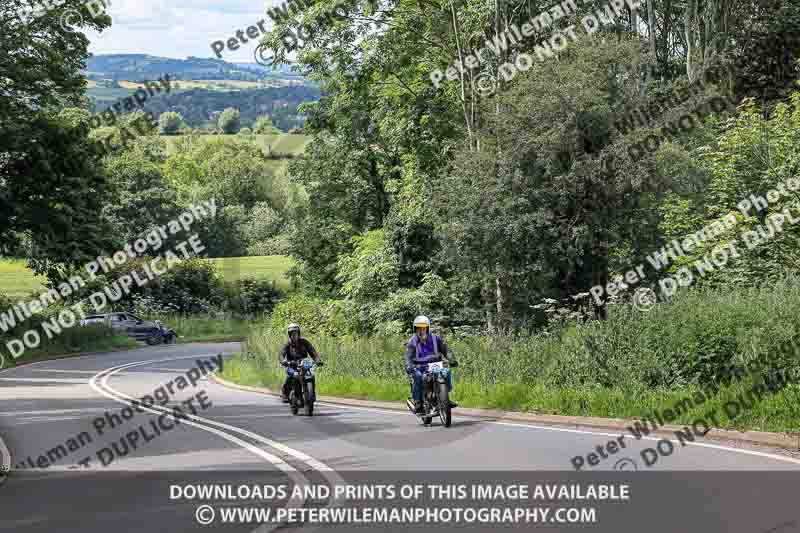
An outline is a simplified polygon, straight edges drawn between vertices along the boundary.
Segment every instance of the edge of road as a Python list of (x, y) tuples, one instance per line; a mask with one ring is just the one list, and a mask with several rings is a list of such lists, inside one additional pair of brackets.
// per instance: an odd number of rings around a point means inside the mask
[[(103, 354), (108, 353), (118, 353), (131, 351), (151, 347), (145, 344), (137, 346), (124, 347), (88, 352), (79, 352), (67, 354), (58, 354), (30, 360), (8, 367), (0, 366), (0, 373), (27, 366), (44, 362)], [(181, 345), (214, 343), (243, 342), (243, 337), (232, 337), (228, 338), (222, 337), (210, 340), (206, 339), (181, 342), (170, 346)], [(0, 354), (0, 362), (3, 358)], [(171, 345), (161, 345), (165, 347)]]
[(81, 357), (95, 355), (106, 353), (116, 353), (130, 351), (142, 348), (143, 346), (133, 346), (129, 347), (122, 347), (90, 352), (79, 352), (67, 354), (57, 354), (31, 360), (27, 360), (9, 367), (0, 367), (0, 372), (3, 372), (43, 362), (59, 360), (64, 359)]
[[(461, 416), (511, 422), (521, 422), (540, 425), (625, 431), (635, 420), (612, 419), (606, 418), (535, 414), (521, 412), (459, 407), (457, 413)], [(800, 450), (800, 433), (794, 434), (764, 432), (758, 431), (742, 431), (713, 429), (705, 435), (706, 439), (729, 441), (769, 446), (792, 450)], [(318, 396), (317, 401), (346, 406), (406, 412), (407, 407), (396, 402), (377, 401), (325, 396)], [(240, 390), (278, 397), (279, 394), (267, 388), (241, 385), (225, 380), (214, 372), (208, 376), (210, 380), (222, 386)], [(649, 434), (674, 437), (676, 431), (684, 430), (684, 426), (665, 425)]]

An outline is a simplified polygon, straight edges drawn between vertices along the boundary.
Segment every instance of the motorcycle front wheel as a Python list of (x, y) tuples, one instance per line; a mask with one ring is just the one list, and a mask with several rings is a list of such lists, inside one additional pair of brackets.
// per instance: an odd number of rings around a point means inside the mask
[(293, 415), (297, 415), (299, 412), (299, 400), (297, 394), (294, 389), (290, 394), (290, 405), (291, 411)]
[(439, 387), (439, 416), (444, 427), (451, 427), (451, 409), (449, 399), (449, 391), (446, 383), (442, 383), (438, 385)]
[(314, 381), (310, 382), (307, 382), (305, 386), (306, 387), (305, 408), (305, 412), (307, 416), (313, 416), (314, 402), (314, 396), (315, 398), (314, 389)]

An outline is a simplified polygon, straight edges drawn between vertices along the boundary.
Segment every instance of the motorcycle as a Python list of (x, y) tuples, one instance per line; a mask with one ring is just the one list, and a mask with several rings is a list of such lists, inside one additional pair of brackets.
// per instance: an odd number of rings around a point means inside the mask
[(441, 362), (427, 363), (423, 372), (423, 412), (417, 414), (413, 399), (413, 378), (410, 378), (412, 397), (407, 398), (407, 405), (410, 411), (422, 420), (423, 426), (429, 426), (435, 416), (439, 417), (444, 427), (451, 427), (452, 418), (447, 380), (451, 368), (459, 365), (454, 361), (449, 362), (443, 361)]
[(288, 399), (291, 411), (293, 415), (297, 415), (300, 409), (304, 408), (306, 416), (313, 416), (314, 404), (316, 400), (315, 389), (315, 378), (313, 369), (315, 365), (313, 361), (309, 359), (305, 359), (300, 364), (296, 363), (290, 364), (289, 369), (293, 379), (289, 389)]

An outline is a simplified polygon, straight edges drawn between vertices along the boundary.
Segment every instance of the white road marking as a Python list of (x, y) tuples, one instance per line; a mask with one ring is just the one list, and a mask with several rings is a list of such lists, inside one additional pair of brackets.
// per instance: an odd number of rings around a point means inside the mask
[[(532, 424), (500, 421), (483, 420), (485, 423), (523, 428), (527, 429), (573, 433), (579, 434), (607, 436), (616, 438), (624, 432), (614, 433), (599, 431), (573, 429), (545, 426), (540, 426)], [(752, 450), (733, 448), (719, 445), (695, 442), (687, 442), (687, 446), (696, 446), (761, 457), (800, 465), (800, 460), (785, 456)], [(410, 413), (388, 409), (373, 408), (356, 406), (348, 406), (323, 402), (319, 402), (320, 405), (337, 408), (345, 410), (357, 410), (375, 412), (384, 414), (389, 413), (402, 416), (410, 416)], [(659, 441), (667, 437), (654, 437), (642, 436), (642, 440)], [(476, 419), (482, 419), (479, 417), (470, 417), (465, 418)]]
[[(319, 472), (332, 486), (347, 483), (334, 470), (324, 463), (304, 453), (273, 440), (247, 430), (188, 413), (184, 413), (189, 420), (184, 419), (180, 422), (218, 435), (266, 459), (288, 474), (292, 478), (296, 485), (308, 486), (308, 479), (301, 473), (282, 459), (234, 436), (206, 425), (211, 425), (246, 436), (282, 452), (302, 462)], [(140, 361), (117, 366), (101, 371), (90, 380), (89, 385), (101, 394), (123, 404), (128, 405), (134, 398), (113, 388), (108, 385), (108, 379), (122, 370), (161, 361), (170, 361), (188, 359), (198, 359), (197, 355), (159, 360)], [(172, 414), (171, 410), (155, 405), (148, 407), (141, 405), (142, 409), (155, 414)], [(271, 526), (265, 525), (255, 531), (260, 533), (275, 530), (279, 526)], [(301, 507), (305, 502), (304, 498), (299, 502), (290, 501), (286, 506)], [(328, 507), (335, 507), (341, 505), (343, 499), (334, 498)], [(100, 384), (96, 383), (100, 377)]]

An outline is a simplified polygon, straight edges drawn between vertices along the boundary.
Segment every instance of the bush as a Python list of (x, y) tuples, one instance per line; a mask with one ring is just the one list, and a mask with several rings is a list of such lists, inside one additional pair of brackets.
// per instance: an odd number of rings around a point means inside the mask
[(232, 108), (226, 108), (220, 115), (218, 121), (218, 126), (221, 131), (226, 134), (234, 134), (238, 132), (240, 128), (240, 114), (239, 110)]
[(284, 330), (288, 324), (294, 322), (299, 323), (304, 331), (315, 334), (325, 334), (336, 338), (354, 332), (354, 324), (347, 319), (343, 302), (335, 300), (325, 300), (303, 295), (295, 295), (275, 306), (271, 320), (271, 326), (278, 331)]
[(253, 126), (253, 132), (257, 134), (267, 134), (272, 135), (281, 134), (280, 130), (274, 127), (271, 118), (267, 116), (261, 116), (256, 119)]
[(256, 256), (290, 255), (290, 236), (287, 234), (280, 234), (268, 239), (254, 243), (248, 246), (247, 251), (247, 255)]
[[(447, 339), (462, 365), (459, 371), (461, 377), (484, 388), (507, 384), (578, 390), (603, 389), (621, 391), (634, 396), (648, 391), (704, 386), (725, 381), (732, 368), (745, 368), (754, 360), (768, 361), (770, 374), (800, 372), (800, 354), (784, 347), (800, 333), (800, 281), (791, 279), (767, 288), (730, 290), (698, 290), (676, 295), (672, 301), (659, 304), (646, 314), (628, 305), (613, 306), (608, 320), (569, 326), (556, 331), (513, 336), (497, 335)], [(344, 331), (358, 331), (341, 311), (341, 302), (297, 296), (278, 305), (272, 317), (272, 329), (283, 330), (288, 322), (298, 322), (311, 334), (337, 336), (336, 342), (351, 342), (341, 339)], [(377, 359), (396, 358), (397, 344), (408, 338), (404, 321), (389, 321), (380, 328), (382, 335), (363, 339), (365, 343), (394, 343), (391, 350), (374, 354)], [(362, 360), (366, 354), (341, 348), (342, 356)]]
[(159, 117), (159, 129), (162, 134), (173, 135), (179, 132), (180, 128), (184, 125), (183, 117), (178, 113), (174, 112), (164, 112)]
[(229, 310), (241, 316), (250, 316), (259, 315), (271, 312), (276, 303), (282, 298), (282, 294), (275, 286), (274, 281), (245, 278), (226, 284), (226, 299)]
[[(144, 314), (159, 313), (206, 313), (224, 305), (225, 297), (222, 282), (213, 263), (205, 259), (193, 258), (174, 265), (166, 273), (151, 280), (141, 286), (134, 282), (129, 292), (99, 312), (106, 312), (127, 310)], [(87, 298), (91, 294), (114, 286), (117, 280), (126, 275), (131, 276), (135, 270), (139, 279), (147, 280), (143, 264), (153, 258), (138, 258), (127, 262), (106, 274), (99, 276), (80, 291), (75, 299)]]
[(243, 128), (238, 132), (240, 136), (241, 135), (250, 135), (253, 133), (251, 129), (246, 127), (244, 128)]
[(800, 333), (800, 280), (791, 278), (769, 287), (742, 289), (698, 289), (678, 293), (670, 302), (658, 304), (645, 315), (628, 305), (613, 306), (608, 321), (590, 323), (561, 332), (561, 344), (550, 365), (543, 369), (543, 378), (552, 386), (591, 386), (618, 387), (621, 383), (643, 387), (694, 385), (702, 386), (712, 382), (718, 382), (734, 367), (743, 367), (755, 359), (769, 360), (773, 370), (800, 369), (800, 354), (788, 353), (781, 347)]

